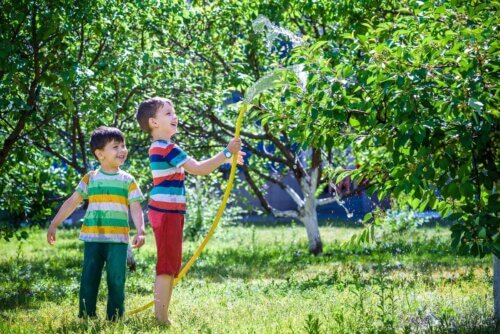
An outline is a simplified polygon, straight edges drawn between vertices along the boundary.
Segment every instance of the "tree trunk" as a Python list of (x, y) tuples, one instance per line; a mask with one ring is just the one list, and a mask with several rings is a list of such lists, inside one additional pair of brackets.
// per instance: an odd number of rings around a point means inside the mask
[(303, 206), (299, 210), (299, 218), (306, 228), (309, 244), (309, 252), (315, 255), (321, 254), (323, 251), (317, 216), (317, 203), (315, 195), (317, 188), (318, 168), (311, 168), (310, 179), (303, 178), (300, 180), (301, 188), (304, 197)]
[(316, 255), (321, 254), (323, 251), (319, 228), (318, 223), (316, 210), (316, 206), (313, 201), (306, 201), (305, 205), (303, 209), (299, 214), (299, 219), (304, 225), (306, 229), (307, 234), (309, 243), (309, 253)]
[(493, 255), (494, 263), (494, 313), (496, 325), (497, 332), (500, 332), (500, 259)]

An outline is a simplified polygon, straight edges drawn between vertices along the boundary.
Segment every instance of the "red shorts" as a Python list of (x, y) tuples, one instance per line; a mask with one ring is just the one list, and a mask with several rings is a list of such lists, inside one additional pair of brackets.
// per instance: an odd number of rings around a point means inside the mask
[(148, 213), (148, 218), (154, 232), (157, 250), (157, 256), (156, 275), (168, 275), (177, 277), (180, 271), (182, 260), (182, 245), (183, 237), (184, 215), (177, 213), (165, 213), (150, 209)]

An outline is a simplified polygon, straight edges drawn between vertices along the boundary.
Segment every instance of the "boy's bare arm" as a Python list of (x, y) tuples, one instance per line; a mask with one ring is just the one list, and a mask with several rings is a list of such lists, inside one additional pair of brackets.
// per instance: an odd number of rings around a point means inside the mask
[[(231, 161), (231, 159), (227, 159), (224, 154), (221, 152), (213, 157), (202, 161), (198, 161), (192, 158), (189, 159), (183, 164), (183, 168), (189, 173), (195, 175), (208, 175), (214, 170), (222, 164)], [(247, 154), (240, 151), (241, 147), (241, 140), (238, 138), (233, 138), (228, 144), (227, 148), (233, 155), (238, 154), (238, 164), (243, 164), (243, 156)]]
[(130, 205), (130, 210), (133, 222), (136, 228), (136, 234), (133, 239), (132, 243), (134, 248), (140, 248), (145, 242), (145, 227), (143, 213), (141, 205), (139, 202), (131, 202)]
[(189, 173), (195, 175), (207, 175), (218, 167), (225, 162), (226, 158), (222, 152), (211, 158), (202, 161), (198, 161), (192, 158), (188, 159), (183, 165), (183, 168)]
[(70, 198), (65, 201), (53, 219), (49, 227), (47, 234), (47, 240), (50, 245), (54, 244), (56, 240), (56, 230), (59, 225), (67, 218), (71, 215), (82, 201), (83, 199), (82, 195), (79, 192), (75, 191)]

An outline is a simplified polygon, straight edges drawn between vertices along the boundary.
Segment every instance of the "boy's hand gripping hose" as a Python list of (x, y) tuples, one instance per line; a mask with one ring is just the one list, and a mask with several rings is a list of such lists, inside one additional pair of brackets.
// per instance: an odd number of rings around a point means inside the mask
[[(183, 268), (176, 279), (174, 281), (174, 287), (178, 282), (186, 273), (199, 256), (210, 239), (218, 224), (225, 209), (227, 201), (231, 192), (236, 171), (238, 155), (234, 154), (230, 174), (223, 198), (213, 223), (209, 231), (202, 242), (193, 255)], [(240, 108), (235, 130), (234, 137), (238, 138), (239, 137), (243, 116), (247, 110), (248, 106), (248, 103), (243, 103)], [(127, 315), (133, 315), (142, 311), (154, 305), (154, 300), (144, 305), (131, 311), (127, 312)]]

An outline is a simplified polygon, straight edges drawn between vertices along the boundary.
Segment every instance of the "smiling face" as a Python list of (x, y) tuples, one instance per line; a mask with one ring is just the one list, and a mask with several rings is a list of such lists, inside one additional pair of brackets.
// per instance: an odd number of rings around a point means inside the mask
[(149, 125), (151, 128), (153, 137), (163, 138), (170, 140), (171, 137), (177, 133), (178, 119), (174, 107), (167, 103), (164, 103), (163, 106), (158, 109), (154, 117), (149, 118)]
[(128, 151), (125, 142), (120, 142), (115, 140), (111, 140), (101, 149), (96, 149), (95, 154), (101, 164), (102, 165), (108, 168), (117, 168), (124, 164), (127, 157)]

